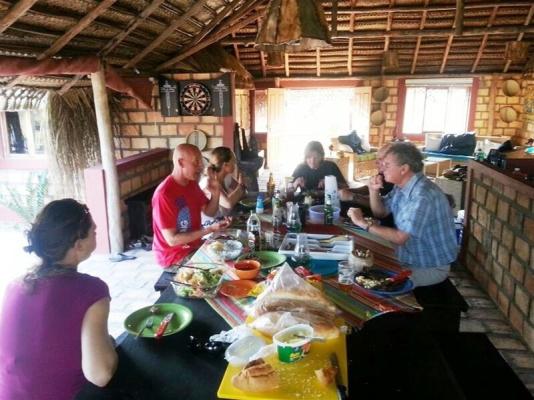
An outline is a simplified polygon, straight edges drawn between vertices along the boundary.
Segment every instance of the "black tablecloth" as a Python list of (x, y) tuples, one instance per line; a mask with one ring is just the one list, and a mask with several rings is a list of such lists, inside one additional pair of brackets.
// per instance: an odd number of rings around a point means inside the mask
[[(189, 300), (176, 297), (172, 289), (168, 287), (157, 302), (176, 302), (190, 307), (194, 314), (192, 323), (183, 331), (160, 340), (140, 339), (127, 335), (118, 347), (119, 359), (118, 370), (108, 387), (101, 389), (89, 384), (78, 396), (76, 400), (128, 399), (132, 400), (151, 399), (165, 400), (188, 399), (214, 399), (227, 364), (221, 355), (215, 357), (205, 353), (193, 353), (188, 347), (190, 335), (206, 338), (213, 334), (230, 328), (204, 300)], [(393, 313), (374, 318), (362, 331), (347, 336), (350, 398), (392, 398), (399, 399), (409, 397), (413, 399), (462, 399), (463, 396), (436, 343), (425, 329), (419, 329), (418, 316)]]

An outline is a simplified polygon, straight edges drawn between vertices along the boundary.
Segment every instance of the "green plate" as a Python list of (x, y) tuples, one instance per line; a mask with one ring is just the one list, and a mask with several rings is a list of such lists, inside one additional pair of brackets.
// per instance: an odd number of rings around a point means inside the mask
[(174, 316), (171, 320), (164, 333), (163, 336), (168, 336), (178, 332), (186, 328), (191, 322), (193, 315), (191, 310), (183, 305), (171, 303), (154, 304), (158, 308), (156, 313), (151, 313), (150, 310), (152, 306), (145, 307), (131, 313), (124, 321), (124, 326), (127, 332), (135, 336), (145, 325), (148, 319), (153, 316), (154, 318), (154, 322), (152, 328), (146, 328), (139, 337), (148, 338), (154, 338), (155, 333), (166, 314), (173, 312)]
[[(253, 256), (258, 258), (258, 260), (261, 264), (261, 269), (269, 269), (279, 265), (285, 262), (287, 258), (286, 256), (277, 252), (273, 251), (260, 251), (252, 253)], [(239, 260), (251, 258), (249, 253), (240, 257)]]

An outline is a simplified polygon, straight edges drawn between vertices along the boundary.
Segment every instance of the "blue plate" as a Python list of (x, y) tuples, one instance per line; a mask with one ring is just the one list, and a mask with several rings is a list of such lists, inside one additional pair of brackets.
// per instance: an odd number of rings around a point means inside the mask
[[(413, 282), (409, 279), (402, 284), (393, 286), (392, 290), (366, 289), (362, 286), (355, 282), (354, 283), (360, 287), (373, 293), (378, 294), (384, 296), (395, 296), (404, 294), (413, 291)], [(396, 275), (396, 273), (385, 269), (373, 268), (372, 270), (365, 274), (371, 277), (381, 278), (388, 277), (392, 277)]]

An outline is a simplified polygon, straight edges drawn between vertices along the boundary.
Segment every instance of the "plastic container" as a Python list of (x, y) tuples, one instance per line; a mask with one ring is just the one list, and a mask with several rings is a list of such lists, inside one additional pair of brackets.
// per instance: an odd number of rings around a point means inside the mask
[[(311, 345), (311, 338), (313, 337), (314, 331), (310, 325), (302, 324), (297, 324), (279, 332), (273, 336), (273, 342), (276, 346), (279, 360), (285, 363), (289, 363), (297, 361), (303, 358), (309, 352)], [(300, 336), (304, 336), (304, 338), (297, 337), (296, 335)]]
[[(324, 205), (316, 205), (309, 208), (309, 222), (315, 224), (323, 224), (324, 222)], [(334, 214), (334, 221), (338, 221), (340, 216), (340, 208), (335, 206), (333, 206), (334, 211), (333, 216)]]
[(249, 362), (250, 357), (257, 353), (264, 345), (265, 347), (265, 342), (260, 338), (256, 336), (245, 336), (231, 344), (227, 349), (225, 353), (225, 358), (232, 366), (239, 367), (243, 366)]

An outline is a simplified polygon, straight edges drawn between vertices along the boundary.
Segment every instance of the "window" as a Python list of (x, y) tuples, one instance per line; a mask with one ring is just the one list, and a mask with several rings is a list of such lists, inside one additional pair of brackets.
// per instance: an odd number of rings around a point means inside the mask
[(44, 119), (44, 111), (36, 110), (29, 110), (27, 111), (14, 111), (4, 112), (5, 124), (6, 153), (12, 155), (44, 155), (45, 151), (45, 139), (43, 123)]
[(467, 131), (472, 79), (433, 79), (429, 80), (406, 80), (406, 94), (403, 127), (402, 131), (403, 135), (422, 135), (433, 132), (446, 133), (463, 133)]

